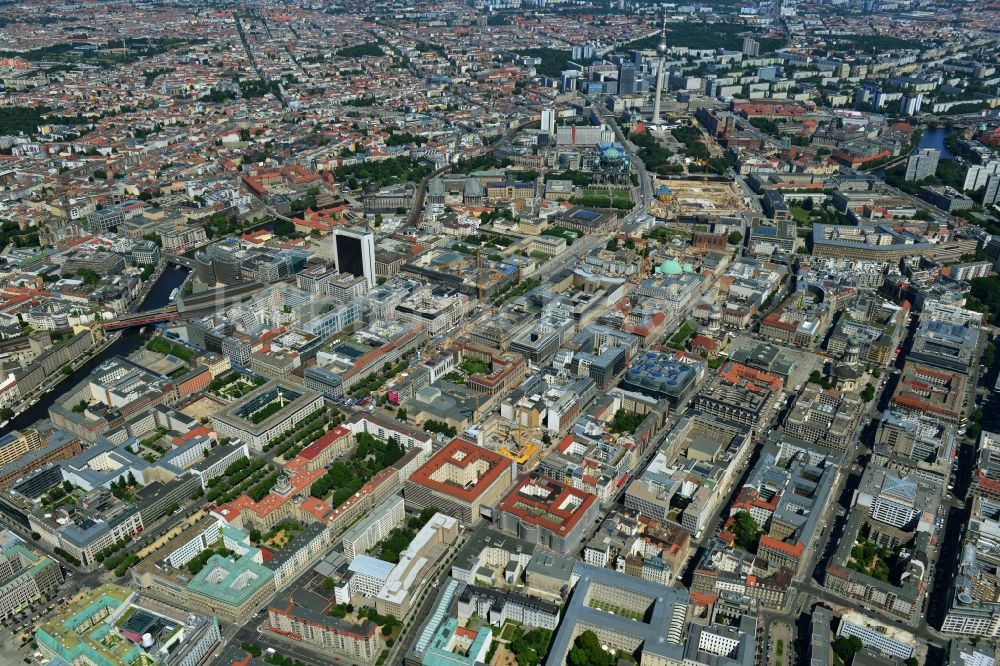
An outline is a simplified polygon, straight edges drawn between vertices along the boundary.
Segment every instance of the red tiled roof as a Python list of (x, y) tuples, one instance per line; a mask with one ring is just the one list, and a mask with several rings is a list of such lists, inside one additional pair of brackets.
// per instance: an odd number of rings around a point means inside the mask
[(800, 558), (804, 550), (804, 546), (799, 540), (794, 544), (789, 544), (769, 536), (765, 535), (760, 538), (759, 547), (781, 552), (796, 558)]
[[(525, 523), (538, 525), (563, 534), (570, 532), (596, 500), (596, 496), (559, 482), (549, 477), (526, 477), (509, 492), (497, 505), (497, 509), (516, 516)], [(549, 498), (520, 492), (527, 486), (541, 486), (551, 492)], [(565, 508), (568, 504), (574, 508)]]
[[(513, 463), (508, 458), (460, 439), (455, 438), (422, 466), (413, 473), (409, 480), (417, 484), (440, 493), (467, 502), (473, 501), (477, 498), (509, 469)], [(488, 463), (488, 468), (471, 487), (461, 487), (454, 484), (437, 481), (431, 478), (435, 472), (447, 465), (463, 468), (483, 459)]]
[(306, 460), (313, 460), (324, 450), (335, 442), (351, 434), (351, 431), (342, 426), (338, 426), (325, 433), (301, 450), (297, 456)]

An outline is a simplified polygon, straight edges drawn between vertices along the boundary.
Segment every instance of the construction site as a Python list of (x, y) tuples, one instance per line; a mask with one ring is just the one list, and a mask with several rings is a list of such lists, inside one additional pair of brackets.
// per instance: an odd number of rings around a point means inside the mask
[(665, 219), (673, 219), (687, 217), (732, 216), (748, 210), (737, 186), (729, 179), (705, 176), (696, 178), (655, 180), (654, 187), (655, 199), (651, 210), (652, 214)]
[(474, 255), (452, 249), (430, 251), (402, 267), (402, 271), (447, 287), (454, 288), (482, 301), (492, 297), (516, 281), (519, 273), (517, 266), (485, 257), (479, 251)]
[(539, 457), (545, 446), (541, 439), (543, 432), (540, 428), (528, 428), (513, 426), (508, 423), (495, 421), (486, 425), (483, 435), (486, 448), (492, 450), (517, 463), (523, 467)]

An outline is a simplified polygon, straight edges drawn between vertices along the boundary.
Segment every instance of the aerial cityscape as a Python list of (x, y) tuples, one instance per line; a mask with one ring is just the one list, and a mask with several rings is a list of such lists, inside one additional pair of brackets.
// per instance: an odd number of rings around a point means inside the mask
[(1000, 3), (993, 0), (428, 0), (369, 2), (182, 0), (2, 0), (0, 29), (0, 663), (64, 666), (996, 666), (1000, 647), (1000, 48)]

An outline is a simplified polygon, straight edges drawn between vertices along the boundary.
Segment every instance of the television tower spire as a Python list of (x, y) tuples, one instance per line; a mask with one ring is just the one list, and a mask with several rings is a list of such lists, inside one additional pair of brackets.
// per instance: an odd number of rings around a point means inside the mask
[(665, 58), (667, 50), (666, 35), (666, 12), (664, 11), (662, 19), (661, 30), (661, 40), (657, 47), (658, 58), (657, 71), (657, 75), (652, 124), (657, 125), (662, 123), (661, 112), (661, 99), (666, 59)]

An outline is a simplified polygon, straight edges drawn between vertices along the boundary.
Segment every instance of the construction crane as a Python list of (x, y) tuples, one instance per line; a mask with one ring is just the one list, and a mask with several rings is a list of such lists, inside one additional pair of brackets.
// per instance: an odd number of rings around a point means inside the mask
[(529, 435), (533, 433), (541, 433), (543, 429), (538, 427), (525, 427), (516, 425), (502, 424), (503, 434), (503, 439), (508, 442), (513, 442), (516, 447), (513, 451), (508, 445), (504, 444), (497, 449), (498, 453), (522, 465), (530, 461), (542, 448), (529, 440)]

